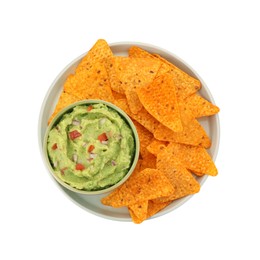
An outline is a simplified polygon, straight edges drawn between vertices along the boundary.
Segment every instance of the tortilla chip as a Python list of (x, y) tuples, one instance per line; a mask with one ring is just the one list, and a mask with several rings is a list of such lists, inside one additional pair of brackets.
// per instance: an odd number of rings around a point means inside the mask
[(163, 202), (157, 202), (159, 201), (154, 202), (154, 200), (150, 200), (148, 201), (147, 218), (150, 218), (151, 217), (166, 207), (171, 203), (171, 201)]
[(81, 99), (71, 94), (66, 93), (63, 91), (60, 96), (57, 103), (54, 111), (48, 121), (48, 124), (50, 124), (50, 123), (54, 117), (55, 117), (58, 112), (67, 106), (81, 100)]
[(121, 186), (116, 190), (101, 200), (104, 205), (106, 205), (118, 208), (119, 207), (132, 205), (138, 203), (142, 201), (153, 199), (164, 196), (170, 195), (174, 190), (173, 186), (165, 175), (161, 172), (155, 169), (146, 168), (146, 169), (142, 171), (137, 174), (133, 175)]
[(155, 57), (151, 54), (143, 49), (140, 48), (136, 46), (131, 46), (128, 51), (129, 57), (134, 58), (148, 58), (155, 59)]
[(134, 223), (139, 224), (143, 222), (147, 217), (148, 203), (147, 199), (146, 201), (144, 201), (128, 206), (128, 209), (131, 217)]
[(168, 144), (168, 142), (160, 141), (154, 138), (153, 138), (151, 142), (146, 148), (149, 152), (156, 156), (157, 156), (157, 154), (163, 150)]
[(122, 99), (117, 99), (112, 102), (114, 104), (120, 108), (126, 113), (130, 116), (131, 114), (129, 107), (127, 103), (127, 102), (126, 98), (120, 98)]
[(157, 128), (160, 123), (151, 115), (147, 112), (145, 108), (142, 108), (141, 111), (137, 112), (139, 113), (137, 114), (130, 113), (131, 118), (132, 118), (142, 125), (143, 126), (149, 131), (152, 133), (154, 133), (155, 129)]
[(193, 114), (195, 118), (203, 117), (206, 116), (210, 116), (218, 113), (219, 112), (219, 108), (202, 97), (196, 94), (193, 94), (186, 98), (184, 102), (185, 102), (186, 106)]
[(143, 106), (141, 102), (140, 101), (135, 89), (131, 89), (129, 88), (125, 90), (125, 93), (130, 110), (133, 114), (137, 114), (142, 108)]
[(143, 170), (147, 168), (154, 169), (156, 169), (156, 156), (155, 156), (152, 154), (148, 152), (149, 153), (144, 154), (146, 155), (142, 157), (141, 168), (139, 169)]
[(79, 64), (76, 69), (76, 73), (83, 71), (87, 72), (86, 71), (90, 70), (95, 63), (102, 60), (113, 56), (113, 54), (109, 46), (105, 40), (103, 39), (99, 39), (89, 51)]
[(156, 74), (161, 64), (161, 62), (154, 59), (140, 58), (135, 58), (116, 56), (112, 58), (107, 66), (111, 84), (111, 88), (115, 91), (126, 95), (131, 112), (135, 114), (141, 110), (142, 106), (136, 93), (135, 94), (135, 90), (138, 86), (142, 86), (148, 84), (152, 81)]
[(140, 151), (141, 155), (143, 158), (149, 153), (147, 149), (146, 148), (150, 143), (151, 139), (153, 138), (153, 134), (150, 132), (140, 124), (136, 121), (133, 120), (133, 122), (135, 126), (139, 137), (140, 143)]
[(125, 95), (125, 89), (123, 81), (122, 81), (118, 78), (117, 71), (118, 64), (117, 63), (118, 59), (115, 59), (115, 57), (111, 57), (107, 59), (105, 63), (105, 66), (107, 70), (109, 78), (111, 88), (113, 91), (123, 95)]
[(87, 71), (82, 70), (73, 75), (70, 75), (67, 79), (64, 85), (64, 91), (68, 93), (72, 94), (82, 99), (101, 99), (106, 101), (113, 102), (114, 99), (108, 78), (108, 75), (105, 67), (102, 62), (95, 62), (97, 63), (92, 63), (92, 67)]
[[(168, 67), (173, 78), (174, 83), (176, 87), (177, 94), (177, 98), (180, 99), (184, 99), (189, 96), (195, 93), (201, 88), (201, 84), (200, 81), (194, 78), (186, 73), (182, 70), (171, 63), (159, 55), (155, 54), (154, 56), (159, 60), (165, 64), (169, 66)], [(164, 69), (167, 70), (167, 67)]]
[(155, 118), (164, 125), (172, 130), (177, 132), (183, 130), (182, 123), (180, 117), (178, 102), (176, 96), (176, 92), (174, 84), (170, 75), (169, 74), (165, 74), (156, 78), (151, 84), (137, 89), (137, 93), (141, 102), (147, 111)]
[(196, 146), (200, 146), (205, 148), (209, 148), (211, 144), (211, 141), (204, 129), (200, 124), (194, 117), (190, 110), (187, 109), (183, 104), (179, 103), (180, 105), (180, 110), (181, 118), (183, 126), (183, 131), (181, 132), (174, 132), (172, 131), (168, 128), (161, 124), (157, 127), (154, 133), (154, 137), (159, 140), (164, 141), (180, 143), (192, 145)]
[(123, 94), (117, 93), (119, 92), (112, 91), (112, 93), (114, 97), (115, 100), (122, 99), (126, 99), (126, 96)]
[(218, 173), (217, 169), (209, 154), (207, 153), (206, 149), (201, 147), (188, 145), (174, 143), (170, 143), (165, 150), (169, 152), (173, 157), (179, 158), (179, 159), (186, 168), (192, 172), (211, 175), (212, 176), (216, 176)]
[(162, 62), (162, 64), (157, 74), (157, 76), (159, 76), (167, 72), (170, 72), (173, 78), (174, 82), (176, 86), (177, 96), (180, 99), (184, 99), (198, 91), (201, 87), (201, 85), (200, 81), (189, 75), (182, 70), (171, 63), (159, 55), (157, 54), (151, 54), (148, 52), (136, 46), (132, 46), (129, 50), (129, 56), (132, 57), (146, 58), (148, 57), (157, 59)]
[(182, 162), (179, 158), (174, 156), (166, 149), (165, 149), (159, 153), (157, 157), (157, 169), (165, 173), (168, 178), (171, 182), (175, 189), (173, 193), (169, 197), (159, 198), (153, 201), (164, 202), (174, 200), (189, 195), (197, 193), (200, 189), (200, 185), (195, 179), (191, 173), (183, 166)]

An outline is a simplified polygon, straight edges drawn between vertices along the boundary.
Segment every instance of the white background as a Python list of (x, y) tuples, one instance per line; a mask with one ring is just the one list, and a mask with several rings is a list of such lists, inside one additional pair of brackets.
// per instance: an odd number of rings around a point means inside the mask
[[(89, 1), (0, 1), (0, 72), (1, 121), (0, 134), (1, 163), (0, 194), (0, 259), (176, 259), (260, 259), (259, 244), (260, 226), (259, 222), (260, 174), (259, 164), (260, 130), (259, 126), (260, 50), (259, 32), (260, 18), (258, 1), (201, 1), (166, 1), (162, 0), (134, 1), (93, 0)], [(216, 162), (219, 172), (219, 176), (209, 178), (203, 186), (201, 192), (175, 211), (161, 217), (146, 221), (139, 226), (129, 222), (117, 222), (95, 216), (78, 207), (65, 196), (51, 179), (44, 166), (40, 155), (37, 135), (38, 119), (42, 102), (50, 85), (58, 73), (72, 60), (88, 50), (100, 38), (105, 38), (109, 43), (121, 41), (136, 41), (149, 43), (167, 49), (183, 59), (197, 71), (207, 84), (217, 104), (220, 108), (221, 136), (220, 148)]]

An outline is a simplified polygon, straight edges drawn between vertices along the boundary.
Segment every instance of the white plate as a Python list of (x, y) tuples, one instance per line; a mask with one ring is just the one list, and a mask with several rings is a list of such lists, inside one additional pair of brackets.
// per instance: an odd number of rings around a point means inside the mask
[[(64, 82), (69, 74), (73, 73), (75, 69), (81, 60), (86, 54), (86, 52), (77, 58), (64, 68), (51, 85), (44, 99), (40, 112), (38, 130), (40, 149), (44, 163), (46, 164), (43, 154), (43, 141), (45, 132), (47, 128), (47, 122), (53, 111), (63, 87)], [(84, 195), (73, 192), (63, 187), (57, 182), (54, 179), (50, 173), (51, 178), (55, 181), (63, 193), (74, 202), (85, 210), (98, 216), (114, 220), (123, 221), (131, 221), (127, 208), (121, 208), (117, 209), (103, 205), (99, 200), (106, 195)], [(152, 53), (157, 53), (171, 62), (190, 75), (200, 80), (202, 87), (200, 91), (199, 90), (200, 95), (214, 104), (213, 98), (205, 83), (199, 75), (185, 62), (170, 52), (158, 47), (148, 44), (133, 42), (123, 42), (110, 44), (113, 54), (124, 56), (128, 55), (128, 49), (133, 45), (138, 46)], [(211, 139), (212, 144), (208, 152), (215, 161), (218, 152), (220, 128), (218, 115), (214, 115), (214, 116), (203, 118), (199, 120)], [(151, 218), (161, 216), (172, 211), (187, 201), (192, 195), (176, 200), (154, 216)], [(198, 182), (202, 185), (208, 177), (204, 176), (202, 177), (197, 177)]]

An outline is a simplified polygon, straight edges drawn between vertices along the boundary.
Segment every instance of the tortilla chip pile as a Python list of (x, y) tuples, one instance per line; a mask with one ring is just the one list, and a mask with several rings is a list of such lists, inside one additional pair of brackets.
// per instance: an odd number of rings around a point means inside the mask
[(132, 119), (139, 135), (140, 143), (140, 157), (134, 172), (126, 182), (107, 196), (102, 199), (102, 204), (116, 208), (127, 207), (134, 223), (139, 223), (152, 216), (175, 200), (199, 192), (200, 185), (194, 176), (202, 176), (206, 174), (213, 176), (217, 175), (217, 169), (206, 149), (211, 146), (211, 140), (203, 128), (197, 120), (197, 118), (214, 115), (219, 112), (219, 108), (199, 95), (198, 91), (201, 87), (201, 83), (157, 54), (152, 54), (136, 46), (131, 46), (128, 57), (114, 56), (105, 40), (99, 39), (78, 65), (74, 73), (68, 76), (54, 112), (49, 121), (63, 108), (76, 101), (87, 99), (101, 99), (115, 104), (127, 113)]

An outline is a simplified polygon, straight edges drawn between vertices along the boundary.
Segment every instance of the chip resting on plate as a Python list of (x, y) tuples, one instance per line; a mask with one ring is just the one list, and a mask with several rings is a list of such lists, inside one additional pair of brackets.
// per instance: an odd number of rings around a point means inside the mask
[(174, 189), (168, 178), (160, 170), (147, 168), (138, 173), (133, 175), (118, 189), (102, 199), (102, 204), (114, 207), (130, 206), (137, 203), (141, 202), (145, 200), (149, 200), (154, 199), (160, 197), (169, 196), (174, 190)]
[(171, 154), (172, 156), (177, 158), (182, 162), (183, 166), (192, 171), (195, 173), (207, 174), (209, 175), (216, 176), (218, 172), (216, 167), (210, 156), (205, 148), (201, 147), (174, 143), (170, 143), (165, 150)]
[(219, 108), (215, 105), (205, 99), (202, 96), (195, 94), (188, 96), (184, 101), (188, 109), (191, 111), (195, 118), (203, 117), (206, 116), (210, 116), (218, 113), (219, 112)]
[(76, 73), (78, 73), (81, 71), (85, 71), (85, 72), (92, 69), (93, 64), (94, 64), (98, 62), (102, 62), (109, 57), (111, 57), (114, 55), (113, 54), (109, 46), (105, 40), (100, 38), (88, 52), (86, 56), (83, 58), (79, 64), (76, 69)]
[(81, 99), (71, 94), (66, 93), (63, 91), (60, 95), (54, 111), (48, 121), (48, 125), (49, 124), (59, 111), (66, 107), (67, 106), (81, 100)]
[(169, 196), (157, 199), (156, 202), (162, 202), (171, 201), (189, 195), (199, 192), (200, 188), (200, 185), (193, 176), (186, 168), (179, 157), (173, 155), (165, 149), (159, 153), (157, 157), (157, 169), (165, 173), (173, 185), (175, 189), (173, 193)]
[(122, 109), (132, 119), (137, 130), (140, 142), (140, 153), (138, 162), (134, 171), (126, 182), (101, 199), (103, 205), (116, 208), (126, 207), (133, 222), (139, 224), (153, 216), (176, 200), (196, 193), (200, 191), (199, 177), (205, 175), (217, 176), (218, 171), (207, 149), (211, 147), (211, 140), (202, 123), (205, 117), (214, 115), (219, 112), (219, 108), (207, 100), (200, 94), (201, 83), (194, 75), (190, 75), (157, 53), (151, 53), (137, 46), (129, 47), (128, 56), (115, 56), (105, 40), (99, 39), (82, 59), (72, 73), (65, 80), (61, 94), (54, 110), (48, 122), (49, 124), (54, 116), (63, 108), (77, 101), (87, 99), (98, 99), (110, 102)]
[(183, 130), (180, 114), (178, 101), (176, 95), (176, 90), (175, 85), (170, 75), (167, 73), (154, 79), (152, 83), (142, 87), (137, 88), (137, 93), (140, 100), (143, 105), (148, 112), (162, 124), (166, 126), (173, 131), (178, 132)]

